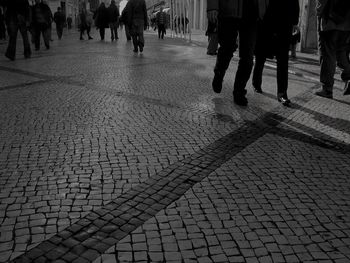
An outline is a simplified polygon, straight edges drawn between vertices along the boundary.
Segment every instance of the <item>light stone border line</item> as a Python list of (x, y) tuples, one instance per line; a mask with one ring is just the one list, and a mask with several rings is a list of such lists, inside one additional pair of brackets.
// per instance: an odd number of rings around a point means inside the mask
[[(273, 129), (283, 122), (295, 109), (278, 107), (271, 112), (266, 113), (260, 121), (255, 123), (248, 123), (193, 154), (189, 157), (170, 166), (160, 172), (99, 209), (90, 213), (79, 221), (15, 259), (11, 262), (80, 262), (92, 262), (107, 250), (149, 219), (178, 199), (195, 184), (201, 181), (227, 161)], [(307, 91), (301, 95), (300, 102), (306, 103), (313, 98)]]

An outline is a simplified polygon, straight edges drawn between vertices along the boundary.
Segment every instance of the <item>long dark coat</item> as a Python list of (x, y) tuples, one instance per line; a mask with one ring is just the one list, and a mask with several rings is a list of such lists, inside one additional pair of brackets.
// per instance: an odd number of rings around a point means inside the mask
[(94, 16), (95, 22), (96, 27), (99, 28), (108, 28), (109, 26), (109, 16), (108, 9), (106, 8), (104, 3), (101, 3), (99, 7), (96, 11)]

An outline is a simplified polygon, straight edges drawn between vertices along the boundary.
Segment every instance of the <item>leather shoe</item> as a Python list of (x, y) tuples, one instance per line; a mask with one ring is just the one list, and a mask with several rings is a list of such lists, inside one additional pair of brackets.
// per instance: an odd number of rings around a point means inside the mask
[(317, 91), (316, 90), (315, 95), (326, 98), (333, 99), (333, 95), (332, 92), (326, 91), (322, 89), (322, 90)]
[(263, 93), (261, 87), (255, 86), (253, 86), (254, 90), (256, 93), (261, 93), (259, 94)]
[(240, 96), (234, 95), (234, 103), (240, 106), (247, 106), (248, 102), (247, 98), (243, 95), (238, 95)]
[(212, 87), (215, 93), (220, 93), (222, 89), (222, 85), (224, 76), (225, 75), (220, 72), (213, 72), (215, 73), (214, 76), (212, 83)]
[(284, 96), (280, 96), (279, 95), (278, 100), (281, 104), (285, 106), (289, 106), (291, 102), (288, 98), (287, 96), (283, 95)]

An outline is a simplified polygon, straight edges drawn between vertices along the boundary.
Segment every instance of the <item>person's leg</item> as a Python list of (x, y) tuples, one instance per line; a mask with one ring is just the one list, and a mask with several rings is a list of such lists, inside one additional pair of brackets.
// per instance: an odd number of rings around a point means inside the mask
[(337, 59), (338, 63), (342, 65), (342, 72), (341, 77), (343, 81), (347, 81), (350, 80), (350, 63), (348, 54), (350, 43), (348, 43), (350, 36), (350, 32), (344, 31), (340, 31), (342, 32), (339, 32), (338, 44), (337, 51), (339, 51), (339, 56), (337, 56)]
[(255, 56), (255, 62), (252, 79), (252, 83), (255, 91), (258, 93), (262, 93), (262, 78), (264, 66), (266, 61), (266, 57), (264, 55), (260, 54)]
[(236, 74), (234, 85), (234, 90), (233, 92), (235, 103), (244, 106), (248, 103), (245, 97), (246, 92), (245, 88), (248, 80), (249, 80), (253, 66), (253, 62), (254, 52), (257, 34), (257, 26), (258, 26), (256, 21), (245, 21), (243, 19), (239, 29), (239, 57), (240, 57)]
[(30, 58), (31, 56), (31, 50), (29, 41), (27, 28), (25, 23), (24, 23), (19, 26), (20, 31), (23, 41), (24, 53), (24, 57), (26, 58)]
[(119, 28), (118, 22), (116, 22), (113, 24), (114, 28), (114, 33), (116, 41), (118, 38), (119, 40), (118, 33), (118, 26)]
[(114, 34), (114, 30), (113, 23), (110, 23), (109, 25), (111, 33), (111, 41), (114, 41), (115, 37)]
[(44, 42), (46, 49), (49, 49), (50, 47), (51, 31), (49, 27), (47, 28), (48, 27), (43, 27), (41, 28), (44, 40)]
[(331, 31), (319, 32), (320, 59), (321, 68), (320, 71), (320, 81), (322, 85), (322, 90), (315, 93), (317, 95), (330, 98), (334, 97), (333, 96), (334, 75), (336, 68), (336, 49), (337, 31), (333, 30)]
[(228, 67), (234, 52), (237, 48), (237, 40), (238, 32), (239, 20), (231, 18), (220, 18), (218, 24), (218, 41), (220, 45), (217, 56), (216, 63), (214, 69), (214, 77), (212, 85), (214, 92), (219, 93), (221, 92), (223, 79), (226, 71)]
[(33, 36), (34, 38), (35, 50), (39, 50), (40, 48), (40, 42), (41, 34), (41, 30), (39, 25), (35, 25), (33, 29), (34, 34)]
[(279, 101), (284, 105), (288, 105), (290, 102), (287, 95), (288, 83), (288, 72), (289, 50), (289, 45), (292, 34), (292, 28), (289, 28), (278, 33), (277, 38), (277, 50), (276, 54), (277, 62), (277, 96)]
[(145, 44), (144, 37), (144, 26), (143, 22), (138, 25), (138, 44), (140, 52), (143, 52), (144, 44)]
[(8, 22), (7, 27), (9, 38), (8, 46), (6, 51), (5, 56), (11, 60), (15, 60), (16, 50), (17, 34), (18, 30), (18, 26), (15, 20), (16, 19), (10, 19), (9, 24)]

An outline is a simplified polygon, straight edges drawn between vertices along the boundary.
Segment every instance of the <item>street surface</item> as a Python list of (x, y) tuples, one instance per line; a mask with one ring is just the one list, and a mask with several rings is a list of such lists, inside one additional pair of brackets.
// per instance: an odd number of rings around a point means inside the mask
[[(318, 70), (317, 57), (303, 55), (290, 66), (289, 96), (292, 101), (291, 107), (283, 107), (276, 101), (276, 82), (274, 62), (270, 61), (264, 72), (263, 94), (254, 94), (250, 81), (248, 85), (248, 108), (233, 105), (232, 90), (238, 57), (232, 60), (221, 94), (215, 94), (211, 87), (215, 57), (206, 56), (205, 44), (169, 38), (160, 41), (153, 32), (146, 32), (146, 44), (143, 54), (134, 54), (122, 31), (118, 41), (111, 43), (109, 33), (103, 43), (94, 29), (94, 40), (79, 41), (77, 32), (66, 33), (60, 42), (55, 35), (50, 50), (33, 51), (32, 59), (24, 60), (19, 39), (16, 62), (0, 57), (0, 262), (86, 262), (103, 263), (126, 262), (263, 262), (323, 262), (350, 263), (350, 96), (344, 97), (339, 82), (334, 90), (334, 100), (317, 97), (312, 93), (318, 87), (317, 78)], [(6, 44), (0, 44), (0, 53), (4, 54)]]

